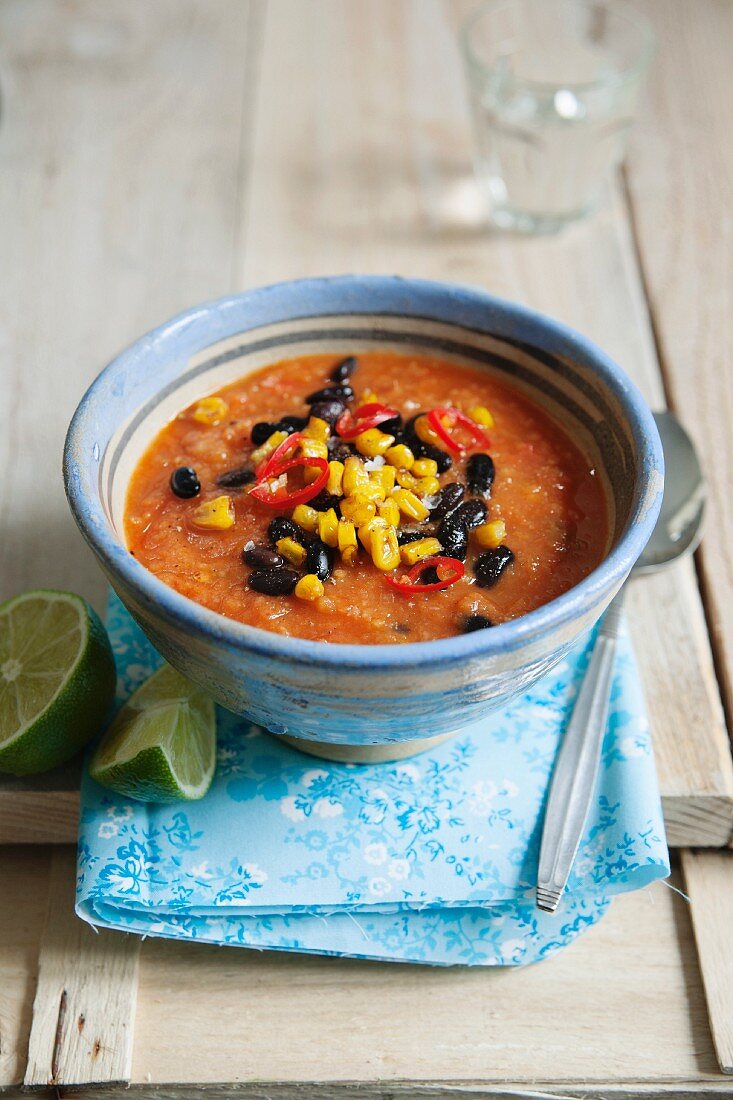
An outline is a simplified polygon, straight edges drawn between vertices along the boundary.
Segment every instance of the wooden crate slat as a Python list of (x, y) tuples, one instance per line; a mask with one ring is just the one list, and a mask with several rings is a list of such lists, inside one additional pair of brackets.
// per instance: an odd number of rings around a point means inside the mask
[(94, 930), (74, 914), (76, 856), (73, 849), (59, 848), (54, 851), (51, 864), (47, 921), (39, 954), (38, 975), (24, 1084), (28, 1087), (90, 1086), (95, 1084), (128, 1083), (131, 1076), (140, 938), (136, 936)]
[(733, 927), (733, 852), (702, 852), (684, 851), (681, 858), (686, 891), (690, 899), (692, 923), (705, 992), (712, 1036), (721, 1070), (727, 1074), (733, 1074), (733, 950), (731, 946), (731, 931)]

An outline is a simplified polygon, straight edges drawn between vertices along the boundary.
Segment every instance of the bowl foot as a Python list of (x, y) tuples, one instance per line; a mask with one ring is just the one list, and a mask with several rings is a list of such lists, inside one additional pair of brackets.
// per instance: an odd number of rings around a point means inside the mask
[(277, 735), (279, 739), (296, 749), (309, 755), (336, 762), (366, 764), (384, 763), (405, 759), (432, 749), (454, 736), (457, 731), (452, 731), (437, 736), (400, 742), (378, 744), (350, 745), (315, 741), (288, 735)]

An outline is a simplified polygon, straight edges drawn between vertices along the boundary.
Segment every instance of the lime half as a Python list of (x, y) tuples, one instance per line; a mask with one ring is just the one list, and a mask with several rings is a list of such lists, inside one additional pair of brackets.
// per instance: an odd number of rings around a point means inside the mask
[(102, 724), (114, 696), (116, 677), (114, 661), (106, 632), (98, 617), (83, 599), (71, 593), (49, 590), (38, 590), (22, 594), (0, 605), (0, 771), (21, 775), (49, 770), (70, 758), (93, 737)]
[(216, 760), (216, 724), (214, 703), (212, 699), (168, 665), (164, 665), (133, 694), (117, 716), (95, 751), (90, 767), (91, 776), (98, 782), (122, 794), (142, 801), (161, 802), (199, 799), (208, 791), (213, 778)]

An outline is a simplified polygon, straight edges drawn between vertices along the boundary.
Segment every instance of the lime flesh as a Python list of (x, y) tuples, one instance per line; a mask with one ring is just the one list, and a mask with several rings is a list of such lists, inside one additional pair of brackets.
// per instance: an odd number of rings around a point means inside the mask
[(164, 665), (133, 694), (117, 716), (95, 751), (89, 771), (96, 781), (122, 794), (141, 801), (166, 802), (200, 799), (211, 786), (216, 762), (216, 724), (214, 703), (211, 698), (168, 665)]
[(106, 632), (99, 618), (84, 600), (74, 594), (51, 590), (36, 590), (15, 597), (0, 606), (0, 772), (22, 775), (46, 771), (66, 761), (84, 746), (101, 727), (114, 696), (116, 677), (114, 660)]

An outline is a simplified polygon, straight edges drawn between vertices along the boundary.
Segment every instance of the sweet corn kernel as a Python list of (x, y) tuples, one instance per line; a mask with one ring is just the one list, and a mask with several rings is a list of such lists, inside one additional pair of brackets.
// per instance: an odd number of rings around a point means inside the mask
[(301, 566), (305, 560), (307, 553), (306, 548), (292, 538), (286, 537), (276, 541), (277, 550), (280, 554), (297, 567)]
[(343, 495), (343, 486), (344, 464), (335, 460), (328, 462), (328, 480), (326, 486), (326, 490), (329, 494), (339, 496)]
[(428, 421), (426, 416), (424, 415), (417, 418), (414, 424), (414, 430), (418, 437), (422, 442), (434, 445), (440, 445), (440, 440), (437, 434)]
[(435, 537), (427, 537), (405, 545), (400, 548), (401, 559), (404, 564), (413, 565), (425, 558), (441, 553), (442, 548), (440, 542)]
[(378, 469), (370, 471), (370, 480), (380, 485), (385, 490), (385, 495), (390, 492), (394, 488), (396, 472), (394, 467), (386, 464)]
[(338, 543), (338, 529), (339, 519), (334, 509), (332, 508), (318, 514), (318, 534), (322, 542), (331, 547), (336, 547)]
[(395, 489), (392, 496), (399, 508), (402, 515), (409, 519), (420, 522), (427, 518), (429, 511), (419, 498), (410, 490), (405, 488)]
[(372, 390), (364, 390), (360, 396), (358, 405), (373, 404), (381, 403), (379, 398)]
[(378, 505), (378, 515), (388, 523), (396, 527), (400, 524), (400, 511), (395, 501), (391, 497)]
[(370, 551), (373, 563), (379, 569), (386, 572), (396, 568), (400, 563), (400, 550), (395, 527), (386, 523), (384, 526), (375, 526), (370, 533)]
[(355, 526), (353, 522), (345, 519), (340, 519), (338, 526), (337, 536), (338, 542), (338, 548), (341, 554), (342, 560), (345, 564), (352, 564), (358, 554), (358, 546)]
[(384, 452), (391, 448), (395, 441), (394, 436), (382, 432), (377, 428), (372, 428), (363, 432), (356, 437), (354, 441), (357, 450), (362, 454), (368, 457), (373, 457), (384, 454)]
[(230, 497), (223, 495), (211, 500), (202, 502), (197, 506), (192, 515), (193, 522), (199, 527), (214, 530), (225, 530), (231, 528), (235, 521), (235, 511), (233, 502)]
[(491, 413), (486, 407), (477, 405), (472, 407), (468, 410), (468, 414), (475, 423), (489, 428), (493, 427), (495, 422)]
[(266, 441), (259, 447), (253, 451), (250, 457), (252, 464), (256, 467), (268, 458), (280, 444), (287, 438), (289, 433), (282, 431), (276, 431), (270, 435)]
[(344, 463), (343, 486), (343, 493), (348, 496), (360, 487), (369, 483), (369, 477), (368, 473), (365, 469), (362, 460), (355, 456), (348, 457)]
[[(323, 459), (327, 459), (328, 455), (328, 451), (326, 443), (320, 440), (309, 438), (304, 438), (300, 444), (300, 452), (302, 456), (306, 458), (313, 457)], [(306, 484), (312, 483), (320, 476), (322, 471), (317, 467), (313, 467), (305, 466), (303, 473), (303, 477)]]
[(350, 520), (358, 527), (372, 519), (376, 514), (376, 505), (374, 501), (357, 493), (355, 493), (350, 496), (346, 497), (341, 501), (340, 508), (342, 516), (346, 519)]
[(311, 507), (305, 504), (299, 504), (294, 509), (292, 515), (293, 521), (302, 529), (310, 533), (315, 532), (318, 522), (319, 513)]
[(311, 416), (306, 426), (302, 431), (304, 436), (325, 442), (330, 436), (330, 426), (328, 422), (318, 417)]
[(226, 417), (228, 410), (228, 404), (220, 397), (213, 396), (204, 398), (197, 403), (191, 414), (192, 419), (203, 424), (214, 426), (220, 423)]
[(431, 496), (439, 492), (440, 488), (440, 482), (435, 476), (426, 476), (418, 479), (414, 487), (414, 491), (422, 497)]
[(321, 580), (314, 574), (307, 574), (300, 578), (295, 587), (294, 592), (295, 596), (301, 599), (309, 601), (313, 601), (323, 596), (324, 592), (324, 586)]
[(503, 519), (496, 519), (483, 524), (474, 529), (473, 536), (482, 548), (496, 548), (503, 542), (506, 536), (506, 525)]
[(356, 491), (356, 495), (373, 501), (378, 502), (385, 499), (387, 494), (381, 483), (378, 480), (370, 478), (367, 484), (359, 487)]
[(385, 459), (391, 466), (407, 470), (411, 469), (415, 461), (414, 455), (411, 449), (407, 446), (403, 444), (398, 444), (389, 448), (385, 453)]
[(438, 464), (434, 459), (422, 458), (418, 458), (414, 463), (411, 469), (413, 476), (420, 478), (429, 476), (434, 477), (438, 474)]
[(371, 552), (371, 542), (372, 534), (375, 530), (385, 528), (389, 525), (381, 517), (373, 517), (367, 522), (358, 526), (358, 537), (364, 548), (367, 552)]
[(396, 471), (396, 481), (399, 486), (408, 489), (415, 489), (418, 479), (414, 477), (411, 471), (410, 471), (400, 469)]

